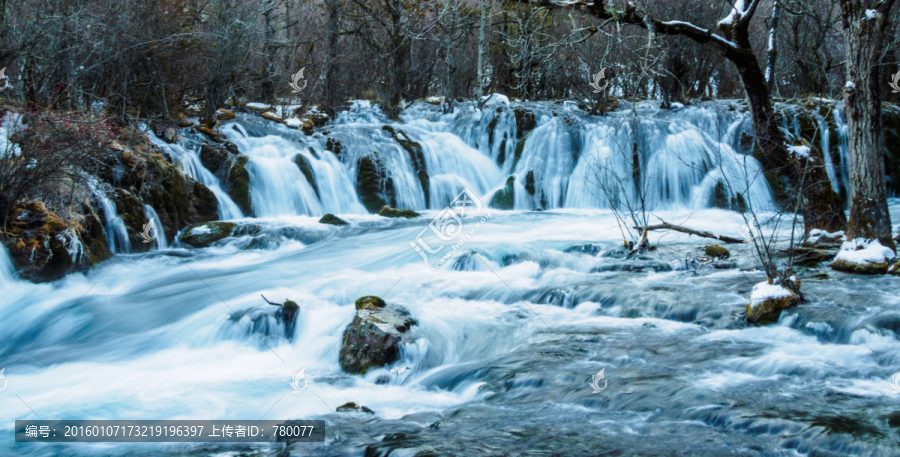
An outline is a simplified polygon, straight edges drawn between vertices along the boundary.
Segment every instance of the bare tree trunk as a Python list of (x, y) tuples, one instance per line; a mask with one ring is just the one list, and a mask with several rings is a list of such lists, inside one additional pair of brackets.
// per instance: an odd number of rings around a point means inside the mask
[(777, 56), (777, 33), (779, 18), (779, 0), (773, 0), (772, 13), (769, 26), (770, 26), (768, 37), (767, 57), (766, 70), (765, 75), (768, 89), (771, 94), (774, 86), (775, 76), (775, 67)]
[(884, 42), (884, 32), (889, 22), (889, 14), (895, 0), (840, 0), (846, 50), (847, 83), (844, 89), (845, 112), (848, 126), (848, 137), (850, 184), (850, 217), (847, 238), (878, 239), (883, 245), (896, 250), (895, 242), (891, 237), (891, 225), (886, 196), (884, 162), (885, 144), (881, 114), (881, 92), (882, 76), (880, 60)]
[(478, 93), (476, 94), (479, 110), (484, 106), (484, 76), (483, 61), (485, 34), (485, 18), (489, 1), (482, 0), (482, 4), (480, 20), (480, 26), (478, 52), (477, 76), (478, 84)]
[(264, 47), (266, 58), (266, 66), (264, 79), (262, 85), (262, 98), (267, 103), (273, 103), (275, 97), (274, 80), (276, 51), (275, 44), (275, 33), (272, 15), (274, 14), (273, 9), (270, 2), (266, 7), (264, 18), (265, 27), (264, 32)]
[(325, 111), (330, 117), (334, 118), (337, 101), (337, 86), (336, 75), (338, 44), (341, 26), (340, 21), (340, 4), (339, 0), (328, 0), (327, 4), (328, 16), (327, 32), (328, 40), (328, 59), (326, 64), (325, 93)]

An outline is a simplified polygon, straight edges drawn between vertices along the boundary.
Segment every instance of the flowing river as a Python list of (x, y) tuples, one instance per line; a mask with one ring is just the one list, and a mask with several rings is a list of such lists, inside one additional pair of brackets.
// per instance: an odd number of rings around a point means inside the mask
[[(739, 238), (744, 221), (739, 213), (711, 207), (717, 183), (726, 180), (741, 190), (746, 204), (771, 217), (772, 192), (739, 142), (747, 117), (719, 106), (691, 106), (663, 114), (645, 106), (599, 118), (566, 114), (567, 106), (533, 106), (536, 126), (519, 152), (515, 114), (502, 101), (478, 113), (466, 105), (453, 115), (419, 103), (395, 123), (362, 102), (324, 129), (342, 144), (339, 155), (329, 150), (324, 133), (312, 136), (244, 114), (221, 127), (248, 161), (253, 214), (244, 216), (197, 157), (200, 137), (184, 132), (181, 144), (156, 143), (217, 195), (221, 217), (253, 228), (203, 249), (188, 249), (171, 239), (145, 254), (130, 254), (120, 243), (117, 255), (86, 274), (74, 274), (48, 285), (16, 280), (5, 251), (0, 251), (0, 364), (8, 384), (0, 394), (0, 456), (277, 455), (285, 444), (25, 444), (12, 441), (15, 419), (324, 419), (328, 422), (327, 442), (291, 444), (290, 455), (426, 456), (431, 455), (611, 455), (900, 456), (900, 390), (890, 380), (900, 369), (900, 297), (897, 277), (853, 277), (821, 266), (799, 270), (807, 301), (768, 326), (747, 326), (740, 317), (753, 285), (763, 280), (748, 245), (728, 245), (732, 255), (727, 269), (689, 262), (711, 241), (676, 233), (652, 232), (650, 241), (659, 248), (636, 259), (624, 259), (621, 231), (598, 180), (632, 170), (625, 157), (637, 137), (649, 209), (664, 220)], [(338, 364), (341, 336), (355, 314), (354, 300), (367, 294), (408, 309), (417, 322), (414, 341), (403, 346), (398, 363), (357, 376), (344, 373)], [(394, 206), (423, 212), (422, 218), (391, 219), (367, 213), (356, 191), (359, 159), (376, 150), (393, 186)], [(425, 240), (434, 253), (417, 249), (419, 238), (464, 188), (480, 199), (461, 221), (467, 237), (446, 241)], [(420, 145), (429, 178), (427, 195), (418, 176), (415, 161), (387, 129), (386, 124)], [(291, 335), (259, 294), (276, 301), (291, 299), (301, 306)], [(497, 210), (486, 204), (515, 174), (513, 210)], [(308, 182), (293, 159), (300, 153), (310, 162), (316, 184)], [(335, 413), (338, 406), (353, 401), (375, 413)], [(345, 227), (318, 223), (324, 213), (334, 213), (349, 222)], [(302, 370), (309, 387), (295, 393), (290, 381)], [(846, 173), (838, 165), (828, 165), (837, 189)], [(892, 220), (900, 220), (900, 200), (891, 200)], [(604, 375), (600, 393), (590, 383), (601, 369)], [(596, 165), (605, 158), (610, 174), (600, 174)], [(115, 240), (117, 225), (106, 221)]]

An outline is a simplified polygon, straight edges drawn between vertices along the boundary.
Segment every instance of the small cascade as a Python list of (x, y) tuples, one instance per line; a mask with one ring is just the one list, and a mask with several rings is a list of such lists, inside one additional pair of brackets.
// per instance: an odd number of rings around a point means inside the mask
[(115, 203), (111, 200), (101, 191), (95, 191), (95, 195), (104, 213), (107, 242), (109, 248), (112, 253), (127, 253), (131, 252), (131, 248), (126, 226), (122, 218), (117, 212)]
[(219, 179), (211, 172), (203, 166), (199, 156), (199, 146), (195, 149), (188, 149), (180, 144), (169, 144), (155, 136), (151, 130), (146, 133), (154, 144), (155, 144), (171, 158), (181, 163), (182, 167), (187, 175), (208, 187), (214, 194), (218, 203), (219, 220), (231, 220), (245, 217), (240, 209), (222, 188)]
[(144, 204), (145, 215), (152, 225), (153, 229), (152, 234), (153, 232), (155, 246), (157, 250), (162, 250), (168, 247), (163, 227), (155, 210), (149, 205)]
[(0, 287), (5, 288), (15, 282), (17, 276), (10, 256), (8, 251), (4, 245), (0, 243)]

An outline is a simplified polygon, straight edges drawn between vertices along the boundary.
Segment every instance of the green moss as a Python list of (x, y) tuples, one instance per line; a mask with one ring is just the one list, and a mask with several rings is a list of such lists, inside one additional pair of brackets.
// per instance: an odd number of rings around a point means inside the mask
[(404, 210), (388, 207), (390, 206), (384, 206), (377, 214), (384, 217), (395, 218), (401, 217), (408, 218), (412, 218), (420, 216), (420, 214), (414, 211), (408, 210)]
[(717, 245), (711, 245), (705, 247), (704, 252), (706, 256), (713, 258), (726, 258), (730, 257), (730, 253), (727, 249)]
[(386, 307), (386, 303), (380, 297), (374, 296), (365, 296), (360, 298), (355, 301), (355, 309), (359, 310), (364, 309), (373, 309), (382, 308)]
[(514, 188), (515, 176), (510, 176), (507, 180), (505, 187), (494, 194), (489, 203), (490, 207), (503, 210), (511, 210), (514, 206)]
[(361, 199), (362, 203), (370, 213), (375, 213), (380, 209), (385, 206), (387, 202), (383, 196), (384, 192), (385, 179), (383, 171), (381, 169), (380, 162), (376, 151), (372, 155), (361, 157), (357, 162), (357, 193)]
[(517, 144), (515, 149), (514, 160), (511, 169), (514, 170), (517, 164), (523, 153), (528, 136), (526, 136), (519, 140)]
[[(430, 180), (428, 175), (423, 151), (420, 143), (412, 141), (402, 130), (395, 130), (388, 126), (384, 126), (383, 130), (388, 131), (392, 137), (408, 154), (424, 194), (426, 207), (429, 205), (430, 199), (429, 186), (430, 188)], [(396, 205), (396, 201), (391, 203)]]
[(319, 223), (334, 225), (347, 225), (347, 222), (343, 220), (332, 214), (328, 213), (323, 216), (319, 221)]
[(526, 175), (525, 184), (525, 188), (528, 193), (533, 196), (535, 193), (535, 186), (534, 171), (530, 169)]
[(320, 196), (319, 191), (312, 168), (311, 164), (308, 158), (302, 154), (299, 153), (294, 156), (294, 161), (313, 189), (318, 197)]
[(251, 215), (250, 177), (245, 165), (249, 162), (249, 158), (245, 156), (239, 156), (230, 169), (228, 176), (228, 194), (245, 215)]

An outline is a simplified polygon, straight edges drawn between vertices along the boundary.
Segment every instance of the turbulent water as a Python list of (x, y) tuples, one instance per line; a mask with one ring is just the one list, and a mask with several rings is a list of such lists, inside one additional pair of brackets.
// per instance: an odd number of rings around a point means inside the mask
[[(185, 131), (181, 145), (158, 144), (218, 196), (221, 217), (255, 227), (206, 249), (190, 250), (171, 243), (145, 254), (119, 254), (85, 274), (74, 274), (52, 284), (37, 285), (15, 280), (5, 252), (0, 252), (0, 364), (9, 386), (0, 393), (0, 455), (276, 455), (285, 445), (84, 444), (32, 445), (14, 443), (11, 432), (14, 419), (327, 419), (327, 443), (291, 444), (291, 455), (817, 455), (899, 455), (900, 389), (893, 389), (890, 378), (900, 371), (900, 301), (895, 277), (853, 277), (822, 268), (800, 269), (807, 301), (766, 327), (746, 326), (739, 317), (753, 284), (764, 279), (746, 246), (730, 244), (733, 264), (725, 270), (683, 261), (708, 243), (684, 235), (655, 233), (650, 240), (660, 248), (638, 259), (624, 259), (621, 234), (598, 180), (630, 172), (635, 137), (650, 206), (661, 219), (738, 237), (743, 221), (739, 213), (709, 208), (717, 181), (731, 182), (757, 210), (771, 209), (771, 192), (737, 142), (748, 121), (738, 112), (707, 105), (660, 113), (648, 109), (637, 121), (627, 109), (604, 118), (587, 118), (558, 105), (534, 106), (538, 121), (516, 161), (516, 123), (511, 109), (462, 110), (447, 116), (426, 105), (414, 105), (397, 124), (362, 103), (324, 129), (343, 144), (339, 155), (327, 150), (325, 135), (309, 135), (245, 115), (222, 128), (249, 160), (253, 214), (244, 216), (198, 159), (199, 138)], [(408, 309), (416, 320), (416, 340), (403, 347), (399, 363), (360, 376), (344, 375), (337, 360), (342, 333), (355, 314), (354, 300), (371, 294)], [(396, 206), (423, 211), (424, 217), (409, 220), (367, 215), (355, 191), (358, 158), (377, 150), (394, 183)], [(430, 237), (426, 256), (411, 246), (464, 187), (481, 197), (480, 209), (462, 218), (466, 239), (438, 269), (434, 262), (453, 248)], [(410, 157), (382, 126), (391, 125), (421, 145), (430, 180), (428, 204)], [(301, 305), (297, 325), (290, 336), (260, 294), (274, 300), (292, 299)], [(515, 173), (515, 210), (498, 211), (484, 204)], [(311, 162), (318, 193), (291, 159), (301, 153)], [(370, 407), (376, 414), (333, 412), (348, 400)], [(336, 213), (350, 224), (340, 227), (317, 223), (323, 213)], [(310, 385), (294, 394), (290, 379), (303, 369)], [(606, 388), (596, 394), (589, 382), (603, 368)], [(106, 220), (112, 243), (121, 241), (114, 218)], [(534, 172), (534, 197), (524, 187), (528, 171)], [(839, 186), (844, 172), (835, 165), (831, 172)], [(900, 202), (892, 201), (892, 217), (900, 219)]]

